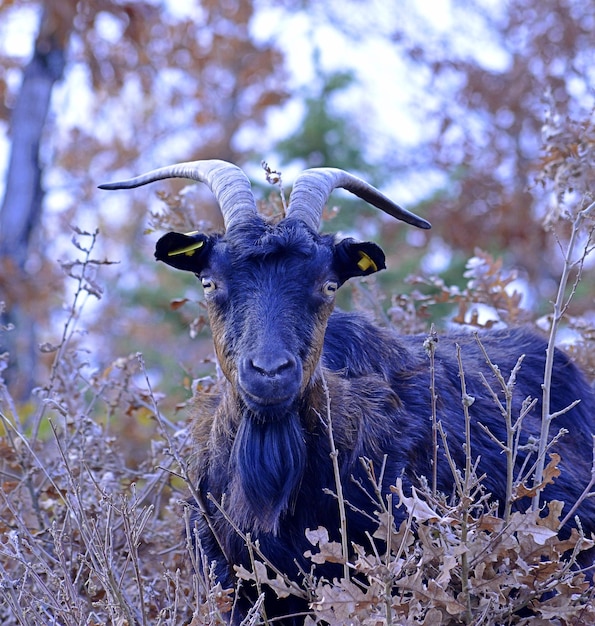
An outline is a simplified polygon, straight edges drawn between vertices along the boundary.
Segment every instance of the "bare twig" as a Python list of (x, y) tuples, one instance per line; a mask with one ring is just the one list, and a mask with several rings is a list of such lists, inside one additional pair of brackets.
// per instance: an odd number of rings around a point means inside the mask
[(482, 424), (479, 425), (504, 452), (506, 456), (506, 496), (504, 514), (504, 520), (509, 523), (514, 497), (515, 469), (518, 450), (518, 445), (523, 419), (531, 407), (535, 405), (535, 401), (524, 404), (522, 414), (513, 422), (512, 412), (513, 404), (513, 396), (517, 375), (521, 368), (525, 355), (519, 357), (507, 380), (503, 376), (498, 366), (492, 362), (478, 334), (474, 333), (476, 341), (492, 373), (495, 377), (505, 398), (505, 404), (501, 402), (500, 398), (488, 382), (484, 375), (480, 373), (484, 385), (488, 390), (494, 402), (499, 409), (505, 421), (506, 433), (506, 441), (502, 442), (492, 434), (490, 430)]
[(437, 489), (437, 481), (438, 461), (439, 447), (437, 421), (437, 400), (435, 368), (435, 354), (438, 341), (438, 336), (433, 323), (429, 335), (424, 342), (424, 348), (429, 357), (430, 363), (430, 388), (431, 410), (432, 432), (432, 494), (436, 497)]
[[(543, 384), (542, 417), (539, 447), (533, 485), (537, 492), (532, 502), (532, 510), (538, 510), (540, 505), (540, 491), (537, 487), (543, 483), (543, 473), (545, 466), (546, 449), (548, 442), (550, 425), (555, 417), (551, 411), (551, 392), (556, 340), (560, 324), (580, 278), (581, 273), (585, 258), (589, 251), (588, 241), (584, 247), (578, 261), (574, 261), (575, 253), (575, 248), (579, 242), (579, 237), (584, 221), (589, 218), (595, 209), (595, 201), (585, 209), (577, 213), (573, 221), (569, 241), (564, 256), (564, 263), (554, 304), (546, 354), (546, 359)], [(571, 272), (578, 265), (577, 276), (570, 296), (566, 298), (566, 290)], [(593, 232), (589, 232), (589, 241)]]
[[(463, 365), (460, 345), (456, 343), (456, 349), (461, 389), (461, 397), (463, 410), (465, 421), (465, 466), (463, 480), (463, 516), (461, 532), (461, 543), (466, 546), (468, 538), (470, 520), (469, 511), (469, 505), (472, 500), (470, 497), (472, 474), (472, 460), (471, 433), (470, 429), (471, 421), (469, 407), (475, 402), (475, 398), (467, 394), (465, 375)], [(462, 595), (466, 604), (465, 623), (470, 624), (472, 620), (471, 597), (469, 583), (470, 573), (468, 559), (468, 551), (466, 550), (461, 553), (461, 577)]]
[(329, 390), (323, 373), (321, 373), (322, 384), (326, 400), (326, 419), (325, 423), (328, 429), (329, 441), (331, 449), (330, 453), (336, 485), (340, 520), (340, 529), (343, 558), (343, 574), (345, 579), (349, 581), (348, 548), (347, 521), (345, 503), (338, 459), (338, 452), (335, 445), (333, 432)]

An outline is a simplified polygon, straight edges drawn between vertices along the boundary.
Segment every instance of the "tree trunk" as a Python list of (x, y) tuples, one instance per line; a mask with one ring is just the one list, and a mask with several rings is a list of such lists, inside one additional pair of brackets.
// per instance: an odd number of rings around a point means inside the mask
[(4, 198), (0, 213), (0, 284), (6, 309), (2, 316), (2, 326), (12, 328), (0, 334), (0, 353), (9, 352), (9, 358), (6, 379), (14, 399), (20, 401), (28, 398), (35, 382), (39, 356), (39, 351), (36, 340), (36, 325), (32, 310), (34, 303), (23, 298), (23, 294), (35, 293), (35, 285), (29, 285), (34, 279), (27, 270), (27, 262), (35, 234), (39, 229), (44, 194), (41, 183), (42, 171), (39, 154), (41, 141), (50, 105), (53, 87), (63, 74), (65, 63), (65, 51), (72, 22), (63, 18), (73, 16), (71, 2), (55, 0), (46, 3), (32, 59), (24, 70), (22, 84), (11, 118), (11, 150)]

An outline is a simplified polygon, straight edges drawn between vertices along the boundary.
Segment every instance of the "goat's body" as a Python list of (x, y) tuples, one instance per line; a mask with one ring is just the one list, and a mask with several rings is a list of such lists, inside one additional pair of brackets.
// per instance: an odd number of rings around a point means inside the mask
[[(304, 532), (323, 525), (336, 540), (340, 525), (327, 422), (330, 413), (347, 510), (348, 541), (368, 545), (365, 533), (374, 531), (373, 489), (359, 458), (370, 459), (377, 477), (383, 467), (382, 494), (401, 476), (406, 489), (432, 474), (431, 382), (429, 360), (423, 346), (425, 337), (401, 337), (354, 314), (333, 313), (336, 291), (350, 278), (369, 275), (385, 268), (385, 255), (375, 243), (318, 234), (322, 210), (332, 190), (340, 186), (402, 221), (427, 230), (431, 224), (398, 206), (372, 186), (344, 171), (328, 168), (306, 170), (296, 180), (284, 218), (274, 225), (259, 216), (248, 178), (235, 166), (218, 160), (173, 165), (105, 188), (128, 188), (169, 177), (188, 177), (209, 185), (219, 202), (226, 230), (222, 235), (168, 233), (157, 242), (156, 258), (178, 269), (194, 273), (202, 282), (218, 361), (225, 378), (220, 396), (203, 402), (197, 417), (197, 483), (201, 504), (196, 513), (200, 542), (223, 584), (234, 585), (233, 565), (251, 566), (243, 535), (249, 534), (273, 567), (295, 579), (311, 568), (303, 553), (310, 548)], [(461, 334), (440, 337), (435, 355), (435, 386), (438, 413), (454, 462), (463, 467), (465, 424), (456, 343), (460, 344), (467, 396), (476, 399), (469, 407), (471, 419), (471, 456), (481, 458), (477, 472), (486, 474), (484, 485), (502, 505), (506, 496), (506, 457), (478, 424), (483, 423), (501, 442), (505, 440), (504, 418), (482, 382), (480, 372), (499, 389), (473, 336)], [(561, 351), (556, 353), (551, 391), (553, 413), (562, 411), (578, 399), (581, 403), (557, 418), (553, 426), (570, 432), (553, 448), (561, 455), (562, 476), (544, 490), (544, 500), (559, 499), (571, 507), (591, 479), (591, 434), (595, 431), (595, 399), (583, 376)], [(517, 417), (527, 395), (538, 401), (524, 421), (521, 443), (539, 436), (546, 343), (523, 329), (482, 334), (482, 341), (491, 359), (507, 377), (521, 355), (526, 355), (516, 381), (513, 415)], [(270, 589), (264, 604), (269, 618), (305, 609), (306, 603), (287, 599), (279, 605)], [(438, 489), (450, 494), (455, 479), (442, 452), (437, 465)], [(587, 532), (595, 530), (595, 499), (586, 499), (578, 511)], [(327, 563), (317, 573), (331, 578), (341, 572)], [(401, 509), (394, 510), (397, 521), (404, 516)], [(238, 603), (247, 609), (245, 596)], [(527, 449), (520, 450), (519, 464)]]
[[(205, 521), (198, 516), (202, 544), (209, 559), (217, 561), (222, 581), (233, 584), (233, 564), (251, 565), (246, 545), (208, 498), (207, 494), (219, 502), (224, 494), (226, 514), (254, 541), (258, 541), (264, 554), (280, 571), (299, 581), (299, 571), (309, 571), (311, 565), (302, 555), (311, 548), (304, 531), (322, 526), (338, 541), (339, 518), (336, 499), (326, 491), (336, 492), (327, 427), (323, 424), (327, 411), (327, 397), (322, 386), (322, 374), (326, 382), (334, 436), (337, 445), (345, 499), (357, 509), (370, 511), (370, 499), (356, 482), (373, 492), (359, 457), (370, 459), (378, 473), (384, 464), (383, 493), (401, 476), (406, 487), (418, 483), (419, 476), (431, 477), (432, 442), (429, 359), (420, 336), (399, 336), (387, 329), (378, 328), (359, 315), (335, 312), (329, 319), (322, 357), (323, 369), (312, 379), (298, 415), (293, 417), (305, 442), (297, 459), (292, 435), (286, 442), (287, 415), (276, 424), (279, 431), (263, 448), (263, 458), (253, 460), (258, 469), (251, 477), (256, 492), (271, 494), (288, 505), (284, 508), (270, 507), (279, 518), (269, 517), (261, 501), (251, 510), (238, 482), (239, 469), (234, 452), (234, 441), (239, 425), (240, 411), (229, 384), (217, 406), (201, 412), (198, 431), (200, 491), (224, 551), (217, 546)], [(505, 433), (504, 419), (479, 377), (481, 371), (497, 390), (498, 386), (473, 335), (461, 333), (439, 336), (435, 358), (435, 387), (438, 398), (437, 415), (447, 434), (450, 451), (460, 468), (464, 465), (464, 419), (455, 343), (460, 345), (467, 393), (476, 399), (470, 407), (473, 457), (480, 455), (479, 474), (485, 473), (484, 486), (502, 504), (506, 494), (506, 457), (478, 424), (482, 423), (504, 442)], [(567, 509), (576, 501), (589, 480), (591, 461), (591, 433), (594, 429), (595, 399), (579, 371), (562, 352), (557, 351), (552, 386), (552, 412), (560, 411), (579, 398), (581, 403), (557, 419), (553, 428), (565, 427), (570, 433), (554, 447), (562, 457), (560, 478), (545, 490), (545, 499), (565, 500)], [(546, 352), (545, 341), (523, 328), (483, 333), (480, 341), (506, 378), (522, 354), (526, 355), (515, 384), (513, 416), (517, 416), (527, 395), (539, 401), (524, 421), (522, 441), (539, 436), (541, 417), (541, 392)], [(349, 541), (369, 545), (364, 532), (374, 532), (374, 523), (348, 506)], [(285, 493), (295, 482), (278, 475), (279, 468), (266, 459), (291, 454), (290, 462), (303, 469), (294, 495)], [(442, 452), (438, 461), (438, 489), (452, 493), (454, 477)], [(595, 501), (587, 499), (579, 511), (586, 532), (595, 530)], [(285, 601), (271, 611), (273, 615), (306, 608), (294, 601)], [(341, 573), (328, 564), (316, 572), (331, 577)], [(397, 523), (404, 517), (403, 509), (395, 509)], [(244, 414), (240, 420), (253, 419)], [(527, 498), (519, 506), (528, 506)]]

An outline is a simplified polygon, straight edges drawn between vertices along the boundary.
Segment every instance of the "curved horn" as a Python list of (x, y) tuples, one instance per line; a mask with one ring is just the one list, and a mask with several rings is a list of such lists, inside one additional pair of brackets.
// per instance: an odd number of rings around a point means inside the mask
[(129, 189), (167, 178), (185, 178), (205, 183), (214, 194), (222, 213), (226, 229), (245, 220), (247, 216), (258, 215), (256, 205), (249, 179), (240, 168), (228, 162), (220, 160), (203, 160), (199, 161), (181, 163), (153, 170), (145, 174), (133, 178), (118, 182), (99, 185), (100, 189), (110, 190)]
[(431, 224), (424, 219), (400, 207), (374, 187), (357, 177), (343, 170), (334, 168), (313, 168), (304, 171), (295, 181), (290, 197), (287, 215), (301, 220), (313, 229), (317, 231), (319, 227), (323, 209), (332, 191), (339, 187), (345, 189), (397, 219), (417, 227), (425, 229), (431, 228)]

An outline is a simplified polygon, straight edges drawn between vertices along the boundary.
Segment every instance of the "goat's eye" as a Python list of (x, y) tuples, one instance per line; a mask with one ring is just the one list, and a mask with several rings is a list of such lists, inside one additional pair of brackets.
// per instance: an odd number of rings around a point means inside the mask
[(201, 277), (201, 283), (203, 287), (205, 293), (209, 293), (213, 292), (216, 288), (216, 284), (215, 283), (211, 278), (207, 278), (203, 277), (202, 279)]
[(325, 296), (329, 296), (330, 297), (334, 296), (338, 288), (338, 283), (335, 281), (328, 281), (324, 283), (322, 290)]

